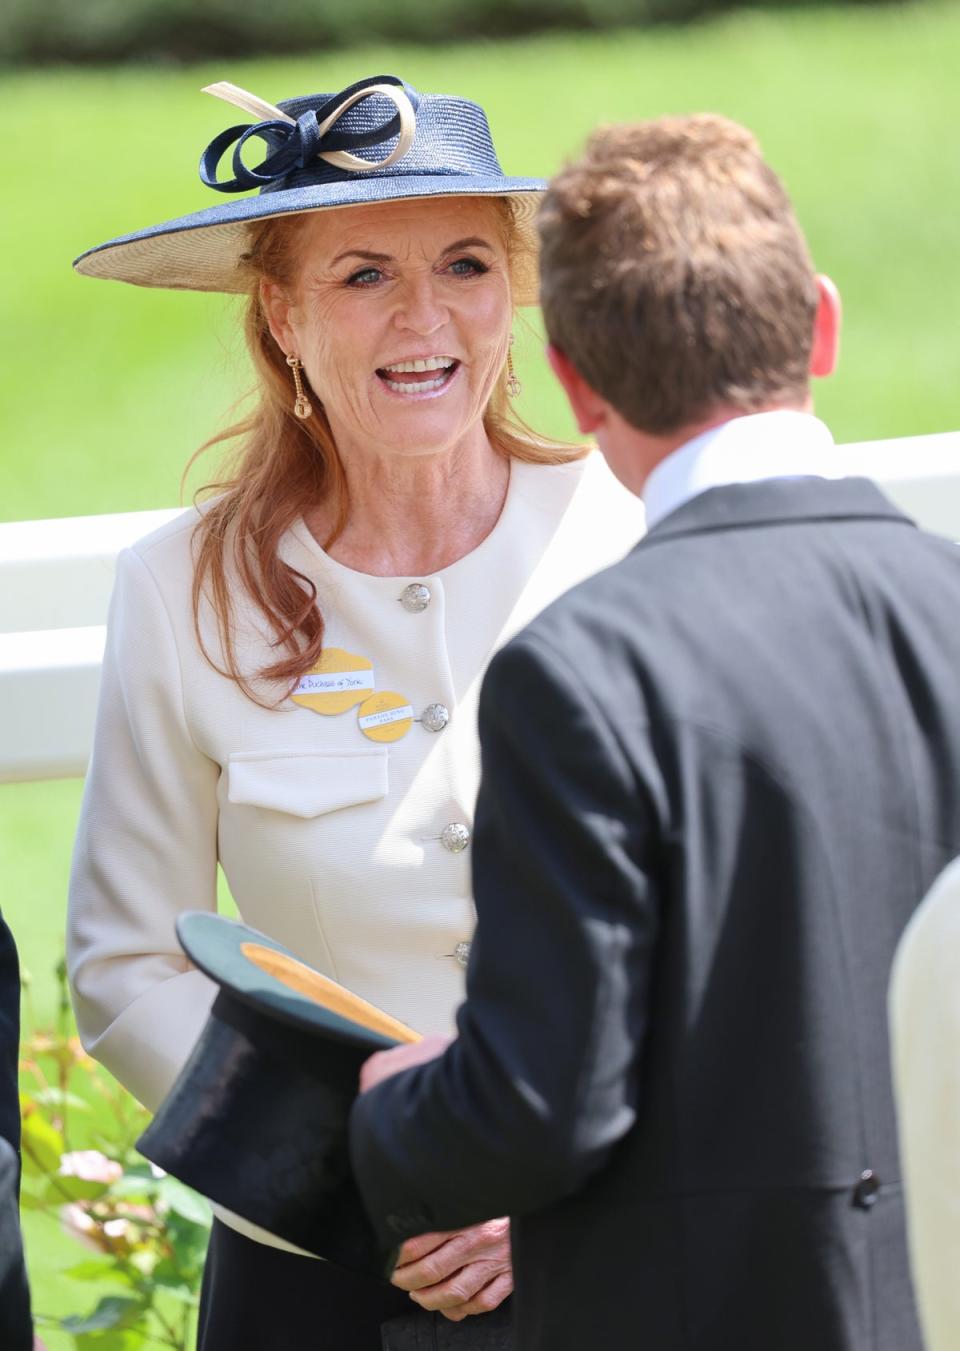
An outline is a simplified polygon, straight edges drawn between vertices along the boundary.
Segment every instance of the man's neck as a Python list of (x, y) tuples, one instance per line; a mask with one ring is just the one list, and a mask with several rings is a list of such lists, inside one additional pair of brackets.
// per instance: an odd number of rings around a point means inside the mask
[(812, 412), (812, 400), (808, 398), (803, 405), (776, 403), (748, 410), (727, 406), (719, 406), (701, 420), (687, 424), (673, 432), (661, 435), (645, 432), (633, 426), (614, 413), (598, 440), (600, 447), (617, 477), (635, 496), (642, 497), (645, 484), (655, 468), (672, 454), (695, 439), (735, 419), (757, 413), (791, 410), (806, 413)]

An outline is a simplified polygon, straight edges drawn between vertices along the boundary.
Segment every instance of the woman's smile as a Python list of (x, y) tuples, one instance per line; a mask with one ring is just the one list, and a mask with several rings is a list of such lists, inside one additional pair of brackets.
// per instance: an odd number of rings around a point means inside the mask
[(404, 399), (420, 399), (442, 395), (450, 388), (461, 367), (461, 363), (455, 357), (445, 356), (408, 359), (376, 369), (376, 376), (390, 395)]

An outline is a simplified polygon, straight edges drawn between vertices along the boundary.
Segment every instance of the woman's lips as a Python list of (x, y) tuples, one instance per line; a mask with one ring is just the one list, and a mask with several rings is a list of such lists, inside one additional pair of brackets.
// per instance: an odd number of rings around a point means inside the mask
[[(385, 368), (379, 368), (376, 373), (378, 379), (387, 392), (394, 396), (405, 399), (416, 399), (440, 395), (449, 387), (459, 370), (461, 362), (452, 359), (449, 365), (441, 366), (430, 362), (431, 368), (420, 370)], [(407, 367), (414, 363), (401, 363)], [(418, 365), (425, 364), (417, 361)]]

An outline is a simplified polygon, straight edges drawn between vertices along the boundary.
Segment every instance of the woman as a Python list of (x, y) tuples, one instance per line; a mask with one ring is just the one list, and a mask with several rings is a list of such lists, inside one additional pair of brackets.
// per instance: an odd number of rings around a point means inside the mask
[[(247, 335), (258, 378), (259, 407), (239, 428), (240, 453), (217, 495), (120, 557), (103, 674), (100, 713), (72, 873), (69, 952), (78, 1023), (86, 1045), (147, 1105), (155, 1108), (175, 1078), (206, 1018), (212, 988), (179, 951), (173, 925), (180, 909), (214, 908), (218, 862), (245, 920), (422, 1033), (451, 1031), (473, 927), (469, 880), (470, 815), (479, 775), (475, 714), (481, 674), (495, 649), (561, 591), (624, 554), (641, 532), (636, 505), (593, 454), (540, 441), (512, 422), (506, 408), (517, 383), (510, 358), (512, 308), (536, 300), (532, 214), (541, 182), (502, 175), (481, 108), (462, 99), (419, 94), (392, 77), (376, 77), (332, 95), (293, 99), (275, 108), (229, 85), (211, 89), (262, 120), (219, 135), (201, 159), (203, 181), (228, 192), (259, 185), (261, 193), (112, 241), (77, 260), (80, 272), (144, 284), (247, 292)], [(229, 1217), (215, 1222), (200, 1314), (202, 1347), (375, 1349), (390, 1318), (423, 1308), (475, 1330), (511, 1290), (506, 1221), (407, 1244), (392, 1286), (361, 1282)], [(268, 157), (253, 171), (240, 156), (251, 135), (266, 141)], [(217, 179), (219, 159), (235, 143), (233, 179)]]

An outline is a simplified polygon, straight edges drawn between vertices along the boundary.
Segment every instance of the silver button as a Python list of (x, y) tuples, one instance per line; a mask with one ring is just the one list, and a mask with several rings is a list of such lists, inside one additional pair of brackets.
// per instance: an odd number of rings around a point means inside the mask
[(419, 613), (426, 609), (431, 600), (431, 591), (425, 584), (410, 584), (404, 590), (399, 599), (404, 609), (409, 613)]
[(433, 703), (426, 706), (423, 711), (420, 720), (425, 729), (435, 733), (444, 729), (449, 721), (450, 713), (445, 705), (438, 703)]
[(440, 841), (444, 849), (454, 854), (459, 854), (466, 848), (470, 840), (471, 834), (467, 826), (460, 823), (451, 823), (444, 828), (440, 836)]
[(466, 940), (461, 940), (455, 946), (453, 956), (461, 967), (466, 967), (468, 963), (471, 949), (471, 942)]

